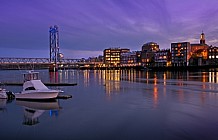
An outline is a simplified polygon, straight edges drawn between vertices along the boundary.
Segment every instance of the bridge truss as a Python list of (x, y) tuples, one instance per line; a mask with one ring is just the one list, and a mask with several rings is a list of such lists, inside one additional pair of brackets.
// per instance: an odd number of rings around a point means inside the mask
[[(53, 63), (52, 61), (51, 63), (49, 58), (14, 58), (4, 57), (0, 57), (0, 64), (27, 64), (31, 63), (40, 64), (51, 64)], [(62, 59), (62, 61), (58, 63), (65, 64), (75, 64), (81, 61), (79, 60), (81, 59)]]

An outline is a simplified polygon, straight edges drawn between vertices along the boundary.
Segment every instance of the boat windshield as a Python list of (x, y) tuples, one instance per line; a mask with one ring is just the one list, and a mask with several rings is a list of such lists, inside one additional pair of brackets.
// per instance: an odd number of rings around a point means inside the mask
[(33, 87), (29, 87), (25, 89), (25, 91), (28, 90), (37, 90)]
[(34, 72), (30, 71), (32, 72), (26, 73), (23, 74), (24, 82), (26, 81), (35, 80), (39, 80), (39, 73), (38, 72)]

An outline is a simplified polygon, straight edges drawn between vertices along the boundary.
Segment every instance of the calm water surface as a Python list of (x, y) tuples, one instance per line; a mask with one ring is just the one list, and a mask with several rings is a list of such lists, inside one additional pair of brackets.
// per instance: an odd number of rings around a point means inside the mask
[[(41, 78), (43, 82), (62, 82), (77, 83), (77, 86), (61, 87), (49, 87), (52, 88), (58, 88), (65, 91), (63, 94), (69, 94), (74, 96), (70, 99), (65, 100), (61, 99), (47, 102), (18, 101), (14, 100), (10, 101), (0, 99), (0, 129), (1, 127), (0, 139), (29, 139), (40, 140), (38, 139), (69, 140), (138, 140), (218, 140), (218, 72), (213, 71), (207, 72), (152, 72), (128, 70), (124, 71), (114, 70), (102, 71), (86, 70), (82, 71), (76, 70), (64, 70), (57, 73), (50, 73), (46, 70), (39, 70)], [(22, 81), (22, 73), (25, 71), (0, 71), (0, 82), (11, 81)], [(22, 86), (6, 86), (7, 90), (18, 92), (22, 90)]]

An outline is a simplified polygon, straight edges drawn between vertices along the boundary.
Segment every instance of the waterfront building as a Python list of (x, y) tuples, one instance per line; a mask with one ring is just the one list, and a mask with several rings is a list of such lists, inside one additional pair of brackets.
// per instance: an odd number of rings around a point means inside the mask
[(157, 43), (153, 42), (149, 42), (145, 44), (142, 46), (142, 52), (146, 51), (149, 52), (155, 52), (159, 50), (159, 45)]
[(88, 62), (103, 62), (103, 60), (104, 60), (102, 55), (97, 56), (99, 57), (90, 57), (85, 61)]
[(218, 47), (214, 46), (210, 46), (208, 52), (208, 57), (209, 65), (217, 65), (218, 63)]
[(149, 42), (147, 43), (142, 46), (141, 57), (141, 61), (142, 65), (149, 67), (154, 65), (155, 60), (154, 59), (155, 54), (158, 50), (159, 52), (159, 45), (157, 43), (153, 42)]
[(188, 66), (190, 57), (191, 47), (190, 42), (179, 42), (177, 43), (171, 43), (171, 47), (172, 59), (172, 66)]
[(103, 55), (99, 55), (97, 59), (98, 62), (104, 62), (104, 56)]
[(104, 63), (106, 67), (116, 67), (120, 66), (121, 60), (121, 54), (124, 53), (130, 52), (130, 49), (122, 48), (107, 48), (109, 49), (105, 49), (103, 52), (104, 56)]
[(171, 66), (171, 54), (170, 49), (163, 49), (161, 50), (160, 50), (155, 53), (155, 58), (154, 56), (155, 62), (155, 67), (164, 67)]
[(127, 67), (140, 66), (141, 64), (141, 59), (140, 61), (141, 57), (141, 51), (131, 51), (133, 52), (122, 53), (121, 56), (121, 66)]
[(208, 57), (208, 50), (209, 46), (204, 42), (206, 42), (205, 39), (205, 35), (202, 31), (202, 34), (200, 36), (200, 40), (199, 44), (191, 44), (191, 54), (190, 63), (188, 64), (193, 65), (199, 66), (208, 64), (207, 63)]

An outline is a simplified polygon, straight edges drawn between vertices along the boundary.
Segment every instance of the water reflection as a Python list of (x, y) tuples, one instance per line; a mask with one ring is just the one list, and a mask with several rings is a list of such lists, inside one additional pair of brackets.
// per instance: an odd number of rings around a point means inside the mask
[(6, 109), (7, 104), (12, 102), (14, 100), (12, 99), (0, 99), (0, 112), (4, 112), (7, 111), (7, 107)]
[[(52, 83), (58, 83), (59, 82), (58, 77), (58, 72), (49, 72), (49, 76), (51, 84)], [(62, 77), (61, 76), (61, 78), (62, 78)]]
[[(60, 70), (56, 72), (49, 72), (49, 82), (54, 83), (61, 83), (76, 82), (74, 81), (78, 78), (77, 75), (78, 77), (78, 72), (75, 70)], [(46, 80), (48, 79), (43, 79)]]
[(155, 109), (158, 105), (158, 89), (156, 85), (154, 85), (153, 92), (153, 97), (154, 103), (154, 107)]
[(50, 111), (50, 115), (52, 115), (54, 113), (56, 115), (58, 115), (58, 113), (61, 108), (57, 100), (45, 101), (30, 101), (16, 100), (16, 104), (23, 107), (24, 113), (24, 117), (23, 124), (26, 125), (34, 125), (39, 123), (39, 117), (46, 111)]
[(7, 110), (6, 107), (7, 99), (0, 99), (0, 110), (1, 112), (5, 112)]
[(103, 77), (102, 75), (104, 84), (105, 87), (106, 95), (110, 100), (111, 95), (114, 94), (119, 93), (120, 91), (120, 81), (121, 75), (120, 70), (107, 70), (103, 71)]
[(119, 94), (125, 91), (125, 85), (123, 81), (127, 82), (129, 84), (140, 83), (144, 83), (146, 84), (140, 88), (146, 88), (146, 95), (152, 90), (152, 99), (154, 108), (158, 108), (160, 103), (161, 99), (167, 99), (168, 93), (169, 91), (173, 93), (172, 97), (181, 103), (184, 103), (187, 98), (190, 98), (188, 93), (196, 93), (200, 92), (199, 96), (202, 104), (206, 103), (205, 102), (205, 93), (216, 93), (218, 89), (217, 82), (218, 84), (218, 72), (214, 71), (202, 72), (177, 71), (170, 71), (153, 72), (132, 70), (106, 70), (104, 71), (98, 71), (94, 72), (94, 78), (96, 82), (97, 77), (103, 81), (105, 89), (105, 93), (108, 99), (111, 99), (113, 95)]
[[(74, 101), (63, 104), (67, 109), (61, 112), (61, 117), (53, 119), (48, 115), (58, 115), (59, 109), (48, 107), (41, 102), (36, 104), (44, 107), (34, 107), (34, 103), (28, 102), (16, 103), (22, 106), (17, 108), (21, 109), (21, 118), (17, 119), (17, 111), (20, 111), (12, 104), (8, 106), (11, 111), (6, 114), (0, 116), (1, 126), (5, 126), (0, 135), (1, 139), (40, 139), (44, 138), (57, 139), (66, 139), (70, 137), (77, 139), (155, 139), (161, 139), (165, 140), (172, 139), (217, 139), (218, 121), (218, 113), (217, 109), (218, 105), (218, 87), (217, 80), (218, 75), (216, 71), (200, 72), (186, 72), (182, 71), (178, 72), (174, 71), (170, 72), (166, 71), (158, 72), (127, 70), (111, 70), (79, 71), (59, 71), (59, 80), (70, 80), (79, 79), (79, 84), (75, 87), (64, 87), (64, 91), (69, 92), (73, 91), (74, 97)], [(33, 125), (37, 127), (21, 127), (22, 122), (27, 125)], [(5, 99), (2, 103), (2, 108), (5, 108)], [(49, 75), (46, 75), (47, 79), (49, 82)], [(7, 132), (11, 132), (9, 136)], [(111, 98), (111, 101), (106, 100)]]
[(138, 81), (138, 79), (145, 79), (147, 84), (148, 82), (149, 84), (149, 79), (155, 79), (153, 78), (162, 79), (174, 79), (186, 81), (198, 81), (205, 82), (218, 83), (218, 71), (209, 71), (201, 72), (195, 71), (197, 72), (181, 71), (162, 71), (156, 72), (148, 71), (128, 70), (105, 70), (99, 71), (101, 70), (97, 70), (91, 71), (93, 70), (74, 71), (60, 70), (62, 71), (56, 72), (49, 72), (50, 82), (56, 83), (59, 82), (67, 82), (71, 81), (76, 78), (77, 78), (78, 74), (81, 74), (79, 78), (83, 78), (83, 83), (87, 88), (90, 84), (90, 80), (92, 79), (96, 80), (92, 82), (99, 82), (102, 80), (118, 81), (123, 80), (133, 82)]
[[(149, 71), (127, 70), (94, 70), (72, 71), (68, 71), (65, 70), (54, 73), (50, 73), (50, 81), (56, 82), (65, 81), (71, 80), (76, 78), (78, 79), (82, 79), (81, 81), (84, 87), (88, 87), (94, 83), (96, 83), (99, 85), (104, 85), (105, 93), (108, 99), (111, 99), (112, 95), (119, 94), (124, 91), (123, 81), (127, 82), (131, 84), (136, 82), (145, 83), (148, 89), (153, 90), (153, 96), (152, 94), (153, 99), (154, 107), (157, 107), (160, 97), (167, 97), (167, 89), (172, 89), (178, 96), (180, 102), (184, 102), (184, 93), (187, 91), (198, 91), (209, 92), (214, 93), (218, 88), (216, 84), (218, 81), (218, 72), (214, 70), (206, 71), (158, 71)], [(202, 102), (204, 99), (204, 95), (202, 95)]]
[(208, 82), (214, 83), (218, 83), (218, 72), (209, 72), (209, 81)]
[(90, 71), (88, 70), (84, 70), (83, 72), (84, 82), (84, 86), (87, 87), (89, 86), (90, 75)]

